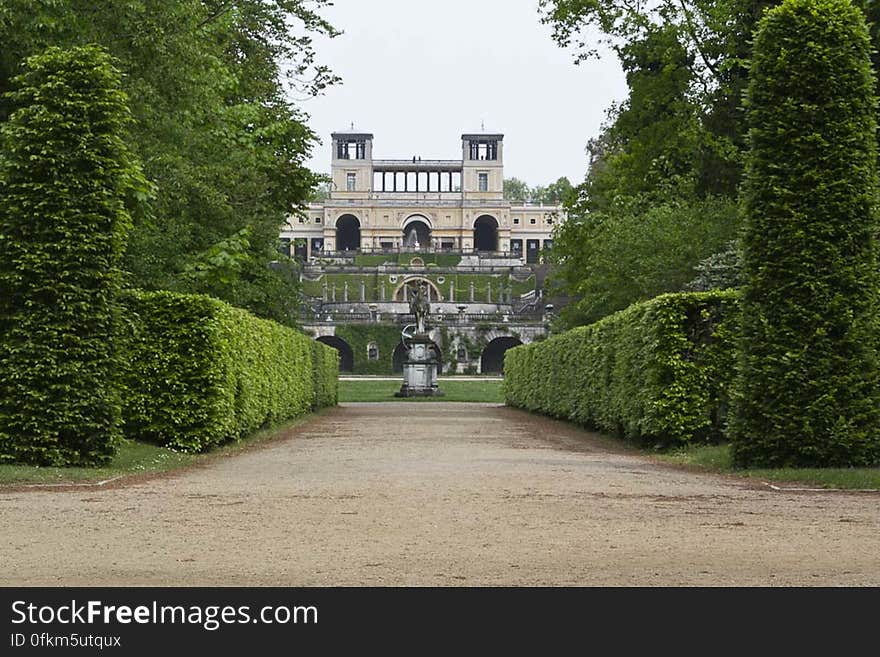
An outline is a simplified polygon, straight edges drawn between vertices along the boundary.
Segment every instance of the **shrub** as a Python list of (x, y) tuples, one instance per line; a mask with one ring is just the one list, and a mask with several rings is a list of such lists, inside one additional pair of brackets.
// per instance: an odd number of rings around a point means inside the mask
[(636, 441), (672, 445), (721, 439), (727, 409), (727, 391), (733, 363), (732, 337), (737, 317), (735, 292), (717, 292), (668, 294), (630, 307), (588, 326), (576, 328), (541, 342), (508, 350), (505, 357), (504, 395), (508, 404), (572, 421)]
[(128, 340), (128, 367), (125, 379), (124, 417), (127, 436), (187, 451), (202, 451), (218, 443), (241, 438), (261, 427), (300, 416), (315, 408), (336, 403), (337, 352), (292, 329), (264, 320), (207, 296), (158, 292), (133, 294), (126, 300), (131, 319)]
[(0, 155), (0, 460), (59, 466), (100, 464), (110, 459), (119, 438), (120, 406), (116, 385), (118, 313), (117, 296), (121, 286), (120, 264), (130, 220), (123, 199), (135, 183), (145, 184), (123, 142), (128, 113), (125, 96), (120, 89), (120, 75), (101, 48), (90, 46), (64, 51), (54, 48), (28, 60), (25, 72), (16, 79), (17, 90), (9, 95), (15, 109), (3, 127)]
[(730, 434), (736, 464), (756, 466), (837, 466), (874, 464), (880, 456), (880, 394), (877, 352), (878, 328), (876, 233), (876, 131), (874, 85), (870, 59), (871, 45), (862, 13), (845, 0), (788, 0), (764, 16), (756, 37), (747, 102), (751, 144), (744, 197), (746, 220), (743, 240), (743, 324)]

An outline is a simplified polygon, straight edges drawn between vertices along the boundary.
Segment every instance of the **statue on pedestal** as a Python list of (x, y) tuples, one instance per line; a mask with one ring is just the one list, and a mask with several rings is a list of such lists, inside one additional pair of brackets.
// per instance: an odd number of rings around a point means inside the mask
[[(411, 288), (404, 287), (404, 291), (409, 290), (409, 308), (415, 319), (415, 324), (405, 327), (402, 332), (402, 341), (407, 350), (407, 356), (403, 366), (403, 383), (400, 390), (394, 394), (397, 397), (428, 396), (442, 396), (437, 383), (439, 367), (434, 349), (435, 345), (427, 333), (427, 320), (430, 310), (430, 305), (427, 284), (421, 283)], [(408, 333), (407, 329), (414, 329), (414, 333)]]
[(428, 300), (427, 286), (424, 282), (411, 289), (410, 308), (411, 313), (414, 315), (417, 335), (426, 333), (426, 322), (430, 309), (430, 304)]

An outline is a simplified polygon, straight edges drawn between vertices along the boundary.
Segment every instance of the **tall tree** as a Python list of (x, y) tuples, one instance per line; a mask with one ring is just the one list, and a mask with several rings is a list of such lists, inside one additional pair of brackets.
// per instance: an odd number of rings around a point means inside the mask
[(504, 180), (503, 189), (503, 195), (505, 199), (514, 202), (525, 203), (530, 199), (531, 191), (527, 183), (514, 177), (510, 178)]
[(560, 177), (555, 182), (551, 183), (545, 187), (536, 188), (533, 193), (533, 197), (536, 202), (551, 205), (563, 204), (569, 201), (573, 197), (574, 189), (571, 183), (567, 177)]
[[(25, 57), (50, 45), (103, 44), (118, 60), (134, 118), (127, 140), (139, 156), (155, 191), (149, 213), (135, 214), (135, 225), (125, 261), (135, 286), (193, 291), (204, 289), (187, 273), (190, 266), (246, 229), (249, 234), (247, 255), (233, 285), (212, 292), (261, 315), (292, 322), (292, 315), (275, 311), (285, 303), (265, 304), (266, 276), (283, 285), (268, 286), (287, 298), (296, 298), (296, 286), (286, 274), (279, 277), (269, 264), (282, 258), (276, 248), (279, 230), (288, 214), (308, 200), (316, 177), (303, 165), (317, 139), (305, 123), (306, 117), (286, 99), (290, 84), (307, 94), (316, 93), (336, 79), (323, 67), (316, 66), (311, 40), (313, 33), (337, 33), (316, 13), (327, 0), (169, 0), (162, 2), (131, 0), (5, 0), (0, 6), (0, 90), (4, 90)], [(8, 111), (8, 105), (0, 105), (0, 122)]]
[(639, 301), (643, 301), (666, 292), (678, 291), (694, 277), (693, 266), (720, 249), (735, 236), (738, 228), (738, 208), (727, 199), (712, 198), (697, 202), (669, 200), (647, 204), (640, 198), (620, 197), (614, 206), (601, 211), (571, 217), (554, 230), (554, 246), (548, 255), (554, 265), (550, 288), (565, 295), (576, 296), (577, 300), (562, 309), (559, 318), (560, 329), (590, 323)]

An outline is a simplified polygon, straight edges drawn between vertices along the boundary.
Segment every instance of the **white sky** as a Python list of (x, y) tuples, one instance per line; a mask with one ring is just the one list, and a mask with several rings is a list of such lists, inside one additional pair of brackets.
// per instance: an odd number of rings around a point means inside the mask
[(331, 40), (316, 40), (319, 63), (328, 65), (344, 80), (318, 98), (297, 102), (310, 116), (309, 124), (323, 140), (307, 164), (315, 171), (330, 172), (330, 132), (349, 129), (352, 121), (357, 129), (374, 133), (374, 157), (382, 159), (408, 159), (415, 155), (427, 159), (461, 159), (461, 133), (479, 131), (483, 120), (487, 132), (505, 133), (505, 177), (517, 177), (532, 185), (544, 185), (566, 175), (575, 185), (583, 179), (587, 167), (586, 142), (596, 134), (612, 101), (626, 98), (625, 80), (615, 57), (609, 53), (600, 60), (574, 65), (572, 51), (560, 49), (552, 40), (550, 27), (540, 24), (536, 0), (335, 0), (335, 5), (322, 13), (343, 35)]

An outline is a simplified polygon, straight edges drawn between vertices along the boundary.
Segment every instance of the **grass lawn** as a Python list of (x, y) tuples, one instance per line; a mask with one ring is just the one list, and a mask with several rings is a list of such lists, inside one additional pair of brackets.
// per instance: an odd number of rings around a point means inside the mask
[(781, 485), (817, 488), (860, 489), (880, 489), (880, 468), (838, 468), (816, 469), (785, 468), (773, 469), (736, 469), (733, 465), (729, 445), (689, 446), (666, 454), (658, 455), (661, 460), (678, 465), (690, 466), (705, 471), (732, 474)]
[(395, 398), (393, 394), (401, 388), (401, 381), (372, 380), (365, 379), (356, 381), (339, 381), (339, 402), (370, 402), (435, 401), (503, 403), (501, 387), (501, 381), (492, 381), (444, 380), (440, 382), (440, 389), (444, 392), (444, 396), (439, 398), (431, 397)]
[(282, 435), (285, 430), (313, 416), (309, 415), (275, 427), (262, 430), (245, 440), (228, 444), (203, 454), (187, 454), (154, 445), (124, 440), (113, 460), (108, 466), (97, 468), (71, 468), (0, 464), (0, 485), (44, 485), (94, 483), (125, 476), (167, 472), (204, 462), (215, 457), (232, 455), (254, 445), (269, 441)]
[(185, 466), (197, 460), (199, 456), (180, 453), (153, 445), (125, 440), (110, 465), (98, 468), (71, 468), (16, 465), (0, 465), (0, 484), (47, 484), (96, 482), (115, 478), (120, 476), (153, 472), (162, 472)]

